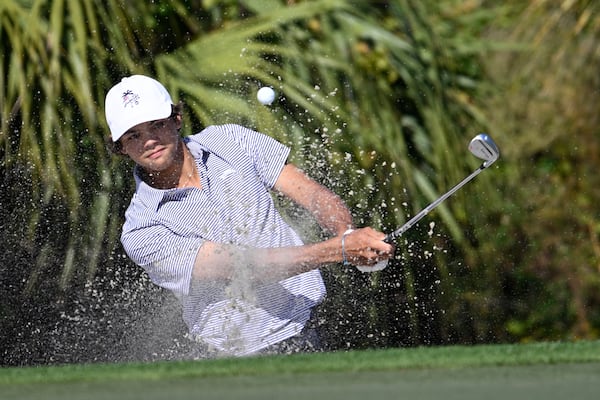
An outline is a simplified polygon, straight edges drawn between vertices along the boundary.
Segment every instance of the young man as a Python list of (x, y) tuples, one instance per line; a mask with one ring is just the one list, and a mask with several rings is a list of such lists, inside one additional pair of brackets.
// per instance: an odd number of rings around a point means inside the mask
[[(351, 214), (339, 197), (311, 179), (287, 160), (289, 149), (268, 136), (237, 125), (209, 126), (198, 134), (183, 138), (178, 134), (182, 124), (181, 105), (174, 105), (168, 92), (159, 82), (146, 76), (136, 75), (124, 79), (108, 92), (105, 103), (106, 118), (111, 132), (113, 151), (126, 155), (135, 162), (134, 174), (136, 191), (126, 212), (121, 241), (129, 257), (146, 270), (154, 283), (172, 291), (182, 302), (184, 319), (191, 334), (212, 351), (225, 355), (241, 356), (274, 349), (291, 340), (304, 345), (319, 345), (305, 327), (313, 310), (325, 298), (326, 290), (318, 268), (327, 264), (346, 262), (355, 265), (372, 265), (393, 255), (393, 246), (383, 242), (385, 235), (370, 228), (352, 230)], [(319, 243), (305, 244), (278, 212), (269, 193), (274, 189), (311, 212), (319, 224), (333, 236)]]

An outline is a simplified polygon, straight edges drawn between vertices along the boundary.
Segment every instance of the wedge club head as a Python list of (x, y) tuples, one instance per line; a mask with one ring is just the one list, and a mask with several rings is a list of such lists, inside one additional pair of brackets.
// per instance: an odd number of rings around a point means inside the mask
[(493, 164), (499, 157), (500, 153), (497, 146), (490, 136), (484, 133), (481, 133), (474, 137), (469, 144), (468, 148), (472, 154), (484, 161), (483, 167), (486, 168)]

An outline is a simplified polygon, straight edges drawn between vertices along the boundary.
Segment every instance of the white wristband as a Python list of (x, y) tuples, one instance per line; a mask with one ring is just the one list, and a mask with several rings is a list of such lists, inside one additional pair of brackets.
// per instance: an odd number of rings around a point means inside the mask
[(347, 259), (345, 249), (345, 237), (352, 232), (353, 232), (353, 229), (348, 229), (342, 234), (341, 243), (342, 251), (343, 265), (350, 265), (350, 263)]

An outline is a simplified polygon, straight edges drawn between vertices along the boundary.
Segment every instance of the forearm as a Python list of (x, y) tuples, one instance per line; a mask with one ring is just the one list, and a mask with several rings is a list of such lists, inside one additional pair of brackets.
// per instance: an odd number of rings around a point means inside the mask
[(340, 235), (348, 229), (353, 227), (352, 217), (350, 211), (340, 197), (321, 186), (314, 194), (310, 203), (307, 207), (322, 228), (335, 235)]
[(239, 247), (211, 242), (205, 242), (198, 252), (193, 273), (196, 279), (231, 279), (241, 275), (253, 281), (273, 281), (280, 280), (333, 263), (340, 263), (345, 259), (353, 265), (372, 265), (380, 260), (387, 259), (393, 255), (394, 247), (384, 242), (385, 234), (376, 231), (371, 228), (362, 228), (354, 231), (345, 237), (343, 249), (341, 235), (321, 242), (307, 245), (275, 248), (251, 248)]
[(321, 227), (334, 235), (340, 235), (345, 231), (353, 226), (351, 213), (340, 197), (325, 187), (314, 181), (293, 165), (289, 164), (284, 167), (274, 188), (298, 204), (306, 209), (314, 216)]
[(208, 242), (203, 245), (198, 253), (193, 272), (194, 277), (198, 279), (232, 279), (242, 268), (246, 275), (256, 281), (277, 281), (333, 263), (338, 263), (342, 261), (341, 237), (336, 237), (322, 242), (300, 246), (295, 246), (275, 248), (245, 248)]

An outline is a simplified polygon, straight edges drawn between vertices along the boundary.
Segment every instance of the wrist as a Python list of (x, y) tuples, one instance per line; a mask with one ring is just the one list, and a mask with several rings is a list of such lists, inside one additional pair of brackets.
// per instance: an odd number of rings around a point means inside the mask
[(354, 226), (352, 223), (348, 223), (340, 226), (339, 225), (335, 232), (337, 232), (337, 236), (341, 236), (345, 234), (348, 234), (354, 230)]

